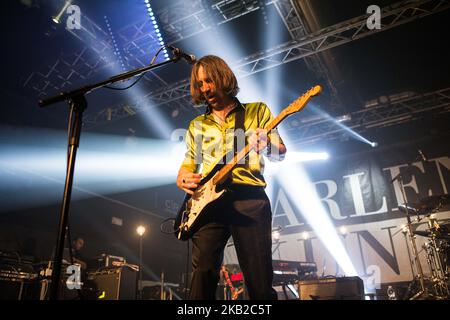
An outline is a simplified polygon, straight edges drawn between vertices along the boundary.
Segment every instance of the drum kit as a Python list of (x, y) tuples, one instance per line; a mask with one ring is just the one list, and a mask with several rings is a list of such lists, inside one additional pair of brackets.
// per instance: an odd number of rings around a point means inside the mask
[[(437, 221), (436, 215), (443, 207), (450, 204), (450, 195), (446, 194), (447, 195), (431, 196), (421, 199), (419, 204), (415, 205), (408, 205), (406, 204), (399, 206), (400, 211), (406, 214), (407, 224), (403, 226), (403, 232), (405, 239), (409, 239), (408, 247), (408, 253), (410, 257), (411, 268), (414, 278), (413, 283), (419, 283), (418, 291), (408, 299), (450, 299), (450, 221)], [(424, 253), (429, 271), (429, 275), (425, 277), (419, 257), (419, 253)], [(427, 238), (425, 242), (422, 246), (422, 252), (417, 251), (416, 235)], [(414, 230), (412, 216), (416, 216), (414, 224), (426, 222), (426, 230)]]

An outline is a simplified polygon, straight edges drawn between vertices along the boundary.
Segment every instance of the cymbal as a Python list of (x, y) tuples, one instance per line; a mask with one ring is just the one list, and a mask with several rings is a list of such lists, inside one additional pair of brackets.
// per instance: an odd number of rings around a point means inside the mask
[(415, 215), (419, 209), (419, 206), (421, 205), (415, 204), (411, 204), (407, 206), (403, 204), (398, 206), (400, 212), (404, 213), (408, 213), (407, 212), (412, 215)]
[(444, 194), (442, 195), (438, 195), (425, 197), (421, 199), (420, 200), (420, 205), (423, 209), (430, 210), (430, 211), (435, 210), (444, 205), (450, 204), (450, 195), (448, 194)]
[[(428, 237), (432, 237), (432, 232), (430, 231), (425, 231), (417, 230), (412, 232), (415, 234), (421, 236)], [(443, 239), (450, 240), (450, 234), (438, 232), (436, 232), (435, 235), (436, 239)]]
[(416, 204), (408, 204), (408, 206), (406, 206), (403, 204), (398, 206), (400, 212), (411, 215), (425, 215), (429, 213), (431, 211), (427, 209), (429, 208), (424, 208), (424, 206), (420, 204), (414, 203)]

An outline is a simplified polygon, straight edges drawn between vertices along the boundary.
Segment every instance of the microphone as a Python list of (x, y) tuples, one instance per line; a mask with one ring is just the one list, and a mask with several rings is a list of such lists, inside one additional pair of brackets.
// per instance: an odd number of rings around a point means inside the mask
[(418, 153), (419, 153), (422, 160), (422, 161), (426, 162), (427, 160), (427, 158), (419, 148)]
[(167, 47), (172, 50), (173, 55), (178, 58), (182, 58), (187, 61), (186, 62), (190, 64), (194, 64), (196, 62), (196, 58), (195, 55), (191, 54), (188, 54), (184, 52), (179, 48), (174, 47), (170, 45)]

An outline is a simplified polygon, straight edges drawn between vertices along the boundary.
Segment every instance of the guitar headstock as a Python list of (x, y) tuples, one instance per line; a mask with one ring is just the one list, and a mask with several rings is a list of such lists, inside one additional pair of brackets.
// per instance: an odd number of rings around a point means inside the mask
[(287, 108), (283, 110), (283, 113), (285, 113), (285, 117), (292, 114), (298, 112), (304, 108), (309, 100), (311, 98), (317, 95), (321, 92), (322, 89), (320, 85), (317, 85), (309, 90), (300, 97), (290, 104)]

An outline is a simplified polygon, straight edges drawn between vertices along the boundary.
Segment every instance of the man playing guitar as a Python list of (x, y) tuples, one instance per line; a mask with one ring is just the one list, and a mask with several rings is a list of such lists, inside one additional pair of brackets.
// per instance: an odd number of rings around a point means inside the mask
[(225, 184), (226, 191), (224, 195), (209, 205), (201, 221), (192, 233), (192, 259), (193, 273), (189, 299), (215, 299), (215, 295), (225, 246), (230, 236), (232, 236), (240, 266), (243, 272), (249, 299), (271, 299), (273, 274), (271, 248), (272, 244), (271, 233), (271, 220), (272, 214), (269, 200), (264, 190), (266, 183), (262, 174), (264, 163), (263, 155), (272, 160), (278, 161), (283, 159), (287, 150), (276, 130), (267, 133), (266, 126), (274, 118), (266, 104), (260, 102), (241, 104), (236, 97), (239, 89), (235, 75), (224, 61), (216, 56), (205, 56), (196, 62), (192, 69), (190, 91), (195, 104), (206, 103), (207, 111), (191, 121), (186, 136), (187, 151), (177, 177), (177, 186), (193, 197), (199, 196), (195, 193), (203, 178), (207, 176), (226, 154), (236, 154), (240, 140), (242, 147), (249, 145), (251, 150), (247, 157), (240, 163), (234, 167)]

